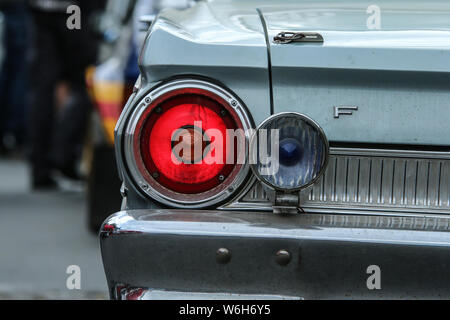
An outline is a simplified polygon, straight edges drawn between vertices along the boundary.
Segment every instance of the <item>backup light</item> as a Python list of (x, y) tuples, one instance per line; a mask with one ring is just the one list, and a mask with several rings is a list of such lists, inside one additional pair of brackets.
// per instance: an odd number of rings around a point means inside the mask
[(329, 154), (329, 148), (327, 139), (323, 131), (318, 124), (306, 116), (298, 113), (287, 112), (274, 115), (269, 118), (260, 125), (253, 137), (251, 144), (252, 168), (256, 176), (265, 184), (271, 188), (281, 191), (290, 192), (298, 191), (312, 185), (322, 174), (325, 170)]

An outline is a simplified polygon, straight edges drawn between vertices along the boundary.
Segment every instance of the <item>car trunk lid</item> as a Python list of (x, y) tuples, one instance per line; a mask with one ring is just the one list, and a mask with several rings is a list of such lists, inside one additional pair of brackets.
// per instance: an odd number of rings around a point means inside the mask
[[(412, 1), (407, 4), (386, 3), (368, 9), (368, 5), (353, 1), (348, 4), (317, 3), (277, 7), (260, 7), (260, 11), (267, 29), (269, 50), (271, 62), (273, 97), (273, 112), (295, 111), (305, 114), (318, 122), (323, 128), (331, 141), (348, 142), (429, 145), (450, 145), (450, 34), (450, 5), (443, 2), (423, 5)], [(324, 39), (323, 43), (311, 42), (296, 42), (278, 45), (272, 40), (279, 32), (318, 32)], [(368, 30), (368, 27), (378, 26), (373, 16), (379, 8), (381, 30)]]

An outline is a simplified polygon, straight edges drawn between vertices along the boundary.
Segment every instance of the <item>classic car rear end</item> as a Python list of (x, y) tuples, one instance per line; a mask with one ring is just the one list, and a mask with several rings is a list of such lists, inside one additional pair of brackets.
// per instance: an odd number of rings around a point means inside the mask
[[(367, 4), (352, 0), (338, 4), (325, 2), (211, 1), (200, 3), (188, 10), (162, 12), (151, 27), (139, 61), (142, 74), (116, 128), (116, 152), (122, 181), (123, 210), (107, 219), (100, 233), (102, 252), (111, 298), (119, 299), (200, 298), (314, 299), (329, 298), (450, 298), (450, 193), (449, 69), (450, 53), (450, 6), (444, 2), (429, 3), (425, 8), (418, 2), (380, 2), (382, 25), (381, 30), (367, 30)], [(267, 169), (260, 150), (268, 150), (277, 162), (276, 169)], [(262, 138), (265, 132), (276, 129), (277, 134)], [(241, 141), (245, 147), (228, 147), (232, 143)]]

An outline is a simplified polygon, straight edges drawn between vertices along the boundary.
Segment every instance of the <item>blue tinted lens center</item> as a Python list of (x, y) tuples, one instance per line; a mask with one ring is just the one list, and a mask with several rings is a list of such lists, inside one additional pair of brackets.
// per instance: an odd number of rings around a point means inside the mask
[(279, 155), (280, 163), (283, 165), (287, 166), (291, 166), (295, 165), (300, 162), (302, 155), (302, 150), (301, 146), (297, 140), (290, 138), (285, 138), (280, 142), (279, 149)]

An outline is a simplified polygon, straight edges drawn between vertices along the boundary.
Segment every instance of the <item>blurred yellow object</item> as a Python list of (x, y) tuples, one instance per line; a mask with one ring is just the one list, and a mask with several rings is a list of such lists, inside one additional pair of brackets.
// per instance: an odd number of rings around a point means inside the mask
[(94, 99), (102, 121), (103, 126), (109, 144), (114, 144), (114, 129), (122, 109), (124, 98), (124, 91), (125, 87), (123, 83), (111, 82), (97, 82), (95, 81), (93, 85)]
[(96, 67), (89, 67), (86, 72), (86, 83), (91, 97), (99, 114), (108, 144), (113, 145), (114, 143), (114, 129), (121, 112), (125, 95), (125, 86), (122, 82), (102, 80), (95, 78)]
[(116, 123), (120, 116), (124, 104), (126, 100), (132, 92), (132, 84), (128, 85), (119, 77), (115, 77), (117, 72), (114, 68), (111, 70), (107, 70), (114, 76), (109, 76), (108, 72), (100, 72), (101, 66), (99, 67), (89, 67), (86, 71), (86, 81), (89, 93), (99, 114), (108, 144), (113, 145), (114, 143), (114, 131)]
[(108, 143), (113, 144), (114, 144), (114, 132), (117, 121), (117, 119), (107, 119), (103, 120), (103, 125), (106, 132)]
[(96, 101), (98, 102), (110, 104), (122, 103), (124, 98), (124, 84), (120, 82), (94, 82), (93, 88), (94, 90), (94, 96)]

